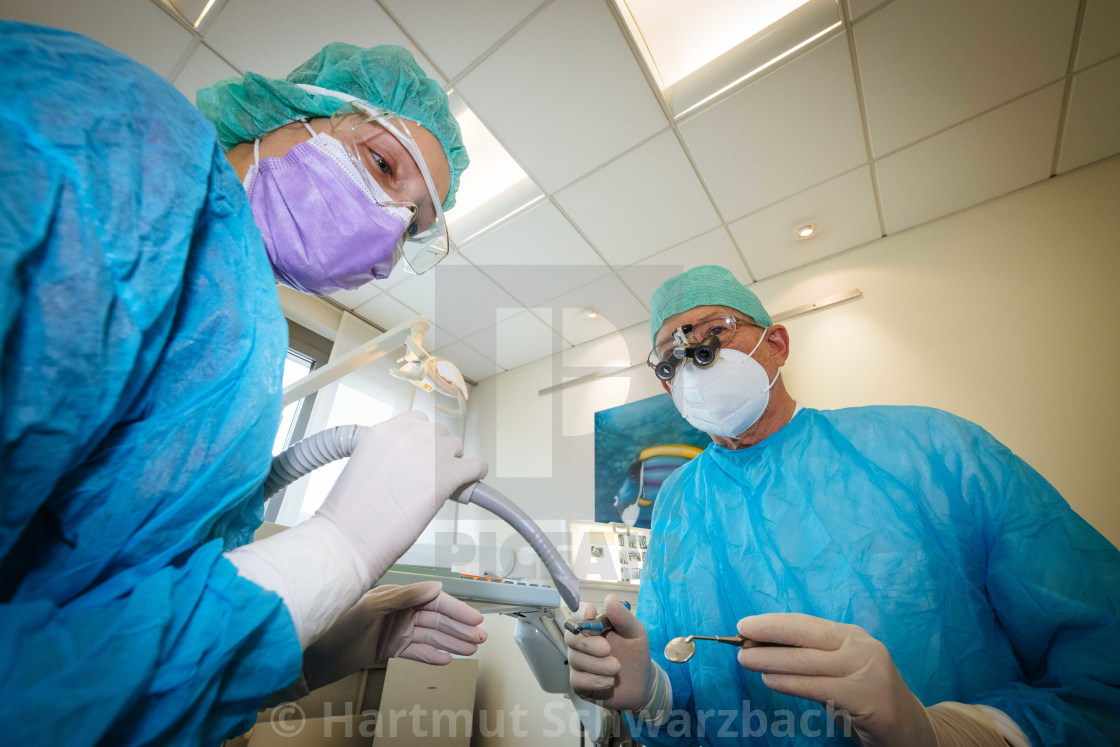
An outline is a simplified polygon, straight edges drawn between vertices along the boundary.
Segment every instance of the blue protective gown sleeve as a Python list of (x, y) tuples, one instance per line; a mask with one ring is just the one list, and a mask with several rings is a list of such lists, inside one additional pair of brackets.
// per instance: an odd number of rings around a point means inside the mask
[(251, 723), (263, 698), (297, 678), (302, 656), (290, 617), (279, 598), (240, 578), (221, 552), (248, 541), (261, 518), (263, 481), (279, 419), (281, 370), (287, 340), (270, 269), (241, 186), (218, 147), (213, 129), (178, 92), (148, 69), (82, 36), (0, 21), (0, 576), (0, 717), (9, 743), (212, 744)]
[(739, 618), (758, 613), (793, 612), (859, 625), (885, 644), (909, 689), (926, 705), (948, 700), (994, 706), (1012, 718), (1035, 745), (1103, 745), (1120, 743), (1120, 552), (1082, 519), (1040, 475), (981, 428), (946, 413), (925, 408), (867, 407), (825, 412), (805, 408), (785, 428), (755, 447), (734, 452), (715, 445), (669, 477), (657, 499), (638, 612), (650, 637), (653, 658), (670, 674), (677, 716), (655, 732), (630, 718), (633, 734), (650, 745), (848, 744), (818, 704), (772, 692), (724, 646), (701, 647), (686, 665), (668, 663), (661, 654), (666, 641), (679, 634), (731, 634)]
[(961, 457), (964, 499), (985, 506), (986, 590), (993, 612), (1022, 669), (1022, 680), (974, 695), (970, 702), (986, 704), (1006, 712), (1036, 744), (1120, 744), (1120, 552), (1070, 508), (1054, 488), (1042, 476), (987, 433), (969, 423), (959, 423), (962, 433), (976, 444), (971, 453)]

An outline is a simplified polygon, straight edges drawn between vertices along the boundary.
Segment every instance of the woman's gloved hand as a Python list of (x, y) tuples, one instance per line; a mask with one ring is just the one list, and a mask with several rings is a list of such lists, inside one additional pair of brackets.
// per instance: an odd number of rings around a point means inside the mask
[[(650, 697), (656, 668), (651, 661), (648, 639), (644, 625), (613, 595), (607, 595), (604, 608), (614, 630), (603, 636), (576, 635), (566, 631), (565, 635), (570, 671), (570, 683), (574, 692), (582, 698), (593, 701), (610, 710), (638, 711), (645, 707)], [(596, 608), (585, 601), (574, 616), (578, 619), (589, 620), (597, 615)]]
[(1007, 747), (994, 722), (977, 707), (948, 702), (926, 708), (906, 686), (885, 646), (860, 627), (800, 614), (774, 613), (743, 618), (737, 625), (739, 634), (754, 641), (784, 644), (790, 647), (755, 647), (739, 650), (738, 659), (743, 667), (762, 673), (762, 682), (775, 691), (812, 700), (848, 714), (852, 729), (851, 737), (863, 747), (884, 747), (895, 744), (910, 747), (952, 747), (956, 745)]
[(477, 610), (443, 592), (440, 582), (431, 581), (403, 586), (381, 586), (367, 593), (310, 647), (304, 653), (304, 674), (309, 688), (313, 690), (392, 657), (401, 657), (432, 664), (445, 665), (452, 660), (451, 654), (472, 655), (486, 638), (486, 633), (479, 626), (484, 619)]
[(281, 596), (289, 612), (300, 644), (304, 650), (330, 628), (414, 542), (447, 499), (459, 486), (480, 480), (488, 470), (483, 459), (461, 459), (462, 442), (441, 425), (430, 423), (423, 412), (409, 412), (361, 431), (352, 456), (318, 512), (299, 525), (281, 533), (225, 553), (242, 577)]
[(442, 425), (429, 422), (426, 413), (411, 411), (361, 431), (352, 456), (316, 515), (331, 522), (348, 541), (368, 570), (371, 581), (376, 581), (412, 544), (454, 491), (465, 484), (481, 480), (489, 468), (484, 460), (461, 458), (463, 443)]

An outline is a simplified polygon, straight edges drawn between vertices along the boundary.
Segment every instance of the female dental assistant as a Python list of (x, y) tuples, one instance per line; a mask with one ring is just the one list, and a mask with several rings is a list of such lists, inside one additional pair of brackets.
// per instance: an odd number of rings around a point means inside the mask
[(280, 413), (280, 376), (287, 343), (273, 278), (306, 292), (325, 293), (387, 275), (397, 254), (422, 272), (448, 251), (441, 210), (451, 206), (466, 156), (444, 95), (402, 49), (329, 46), (282, 81), (248, 75), (201, 92), (198, 103), (219, 132), (159, 76), (130, 60), (77, 34), (0, 21), (0, 344), (0, 713), (9, 741), (127, 744), (210, 744), (247, 727), (265, 698), (305, 676), (315, 685), (382, 656), (405, 655), (438, 663), (481, 642), (478, 616), (429, 585), (392, 590), (359, 601), (363, 593), (416, 537), (455, 487), (485, 475), (485, 462), (457, 457), (463, 444), (421, 416), (407, 414), (368, 430), (319, 513), (300, 526), (261, 542), (249, 542), (261, 519), (263, 482)]

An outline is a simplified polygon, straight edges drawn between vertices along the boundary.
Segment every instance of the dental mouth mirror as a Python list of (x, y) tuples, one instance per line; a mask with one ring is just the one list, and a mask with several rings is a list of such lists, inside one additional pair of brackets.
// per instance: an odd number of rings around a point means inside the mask
[(664, 654), (667, 660), (674, 663), (683, 663), (692, 658), (696, 649), (694, 640), (708, 640), (735, 646), (742, 649), (765, 646), (782, 646), (786, 644), (778, 644), (759, 642), (748, 639), (740, 635), (730, 636), (709, 636), (692, 635), (674, 638), (667, 643), (664, 650)]

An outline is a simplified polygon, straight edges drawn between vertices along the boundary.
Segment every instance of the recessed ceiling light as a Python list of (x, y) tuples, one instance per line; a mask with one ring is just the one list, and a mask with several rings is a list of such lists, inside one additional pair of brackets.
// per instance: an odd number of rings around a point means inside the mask
[(583, 310), (584, 316), (589, 319), (596, 319), (600, 316), (600, 312), (596, 309), (592, 308), (587, 308)]
[(817, 226), (814, 224), (806, 224), (797, 228), (796, 231), (797, 236), (802, 239), (806, 239), (814, 236), (817, 230)]

